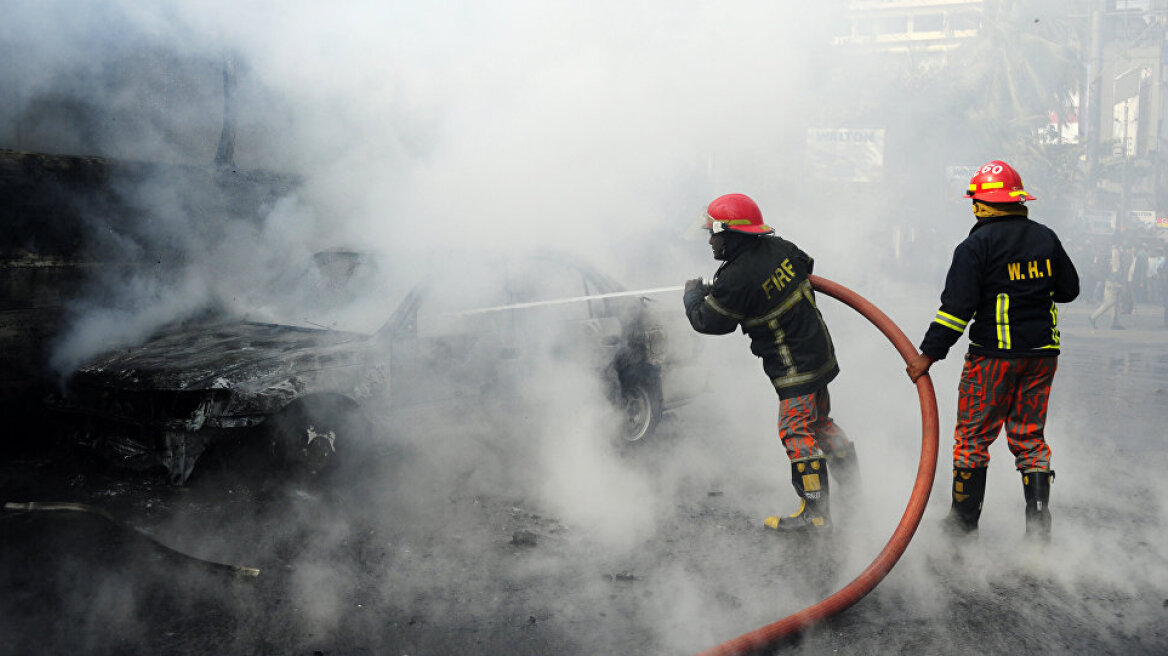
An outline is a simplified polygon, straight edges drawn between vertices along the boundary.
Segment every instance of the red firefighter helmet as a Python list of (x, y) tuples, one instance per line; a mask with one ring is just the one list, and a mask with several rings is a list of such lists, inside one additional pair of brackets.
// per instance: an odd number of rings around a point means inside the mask
[(988, 163), (981, 167), (970, 180), (966, 196), (976, 200), (998, 203), (1012, 203), (1037, 199), (1025, 192), (1021, 177), (1010, 165), (1002, 161), (996, 160)]
[(761, 211), (755, 202), (747, 196), (742, 194), (727, 194), (717, 198), (708, 205), (706, 212), (706, 228), (715, 233), (725, 230), (754, 235), (761, 235), (774, 233), (774, 229), (763, 222)]

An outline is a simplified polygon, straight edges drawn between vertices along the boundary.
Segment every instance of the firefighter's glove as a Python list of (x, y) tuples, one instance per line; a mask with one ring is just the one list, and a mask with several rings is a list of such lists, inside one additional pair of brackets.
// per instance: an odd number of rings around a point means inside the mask
[(687, 296), (692, 290), (698, 290), (704, 298), (708, 293), (708, 289), (706, 283), (700, 278), (695, 278), (687, 281), (684, 286), (684, 292)]

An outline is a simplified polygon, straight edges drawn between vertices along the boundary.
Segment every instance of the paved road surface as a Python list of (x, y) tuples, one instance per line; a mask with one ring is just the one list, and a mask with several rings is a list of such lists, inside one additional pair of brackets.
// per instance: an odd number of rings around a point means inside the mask
[[(541, 418), (507, 417), (485, 422), (448, 413), (440, 424), (417, 416), (388, 427), (393, 446), (330, 489), (268, 485), (230, 459), (208, 461), (186, 489), (169, 488), (158, 478), (112, 472), (35, 449), (0, 461), (0, 501), (70, 501), (98, 505), (152, 537), (198, 558), (261, 568), (254, 580), (225, 575), (195, 560), (169, 554), (145, 538), (89, 513), (3, 513), (0, 517), (0, 654), (643, 654), (683, 654), (698, 651), (794, 612), (849, 582), (882, 547), (908, 500), (919, 438), (913, 392), (898, 370), (875, 379), (841, 417), (858, 441), (865, 470), (863, 495), (835, 489), (835, 538), (811, 543), (786, 543), (759, 528), (764, 513), (794, 509), (776, 445), (714, 421), (728, 410), (717, 397), (681, 409), (654, 443), (619, 453), (589, 434), (595, 424), (579, 408), (565, 407), (550, 425)], [(979, 539), (956, 545), (940, 538), (935, 522), (945, 513), (956, 365), (942, 362), (934, 371), (942, 417), (941, 464), (927, 515), (906, 555), (873, 594), (782, 652), (801, 654), (919, 653), (1168, 654), (1168, 488), (1163, 483), (1168, 461), (1163, 445), (1168, 409), (1168, 332), (1142, 307), (1124, 331), (1090, 330), (1078, 305), (1064, 310), (1066, 346), (1053, 396), (1049, 434), (1055, 449), (1055, 540), (1044, 552), (1022, 546), (1022, 491), (1002, 440), (996, 447)], [(858, 393), (843, 379), (833, 395), (839, 406)]]

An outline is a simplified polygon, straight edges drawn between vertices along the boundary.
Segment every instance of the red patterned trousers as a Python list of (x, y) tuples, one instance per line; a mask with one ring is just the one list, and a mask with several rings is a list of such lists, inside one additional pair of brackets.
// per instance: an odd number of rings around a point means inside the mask
[(813, 457), (818, 457), (847, 445), (850, 441), (844, 431), (830, 418), (830, 398), (826, 385), (815, 392), (807, 395), (780, 400), (778, 428), (781, 441), (791, 461)]
[(1050, 469), (1051, 452), (1043, 436), (1051, 386), (1057, 367), (1057, 357), (996, 358), (967, 354), (959, 386), (957, 422), (954, 437), (953, 463), (958, 468), (979, 468), (988, 466), (990, 458), (988, 450), (999, 434), (1004, 423), (1010, 450), (1015, 457), (1016, 468), (1020, 471)]

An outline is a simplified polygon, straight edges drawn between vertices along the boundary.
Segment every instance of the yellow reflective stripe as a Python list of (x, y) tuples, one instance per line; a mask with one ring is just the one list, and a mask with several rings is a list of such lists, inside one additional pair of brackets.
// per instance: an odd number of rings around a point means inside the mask
[(969, 185), (969, 191), (977, 191), (977, 185), (978, 184), (974, 183)]
[(951, 323), (939, 316), (934, 319), (934, 323), (938, 324), (951, 329), (959, 333), (963, 333), (965, 327)]
[(965, 320), (963, 320), (956, 316), (939, 310), (936, 316), (950, 320), (951, 322), (964, 328), (968, 322)]
[(747, 225), (751, 224), (751, 220), (747, 219), (725, 220), (715, 218), (710, 216), (707, 211), (704, 215), (706, 220), (705, 224), (707, 228), (715, 223), (727, 225)]
[(779, 389), (809, 382), (824, 374), (837, 364), (834, 354), (825, 364), (815, 371), (798, 374), (790, 374), (772, 379), (772, 382), (776, 389)]
[(939, 310), (934, 318), (934, 322), (946, 327), (950, 328), (960, 333), (963, 332), (968, 322), (948, 313)]
[(1050, 312), (1051, 316), (1051, 332), (1052, 344), (1043, 348), (1059, 348), (1061, 341), (1061, 336), (1058, 327), (1058, 308), (1056, 303), (1052, 299)]
[(743, 322), (743, 327), (752, 327), (770, 322), (771, 320), (776, 319), (787, 312), (798, 303), (805, 299), (812, 300), (812, 287), (809, 280), (804, 280), (794, 292), (778, 306), (766, 314), (760, 316), (747, 319)]
[(1027, 192), (1023, 190), (1017, 190), (1019, 191), (1014, 191), (1008, 192), (1012, 196), (1016, 196), (1027, 195)]
[(790, 372), (796, 371), (795, 365), (791, 351), (785, 340), (785, 331), (782, 330), (777, 319), (772, 319), (767, 325), (774, 333), (775, 343), (778, 349), (780, 359), (783, 365)]
[(707, 295), (705, 299), (706, 304), (718, 313), (730, 318), (740, 321), (743, 317), (743, 315), (733, 312), (721, 305), (714, 299), (712, 295)]
[(1009, 322), (1009, 295), (1002, 293), (997, 295), (996, 314), (998, 348), (1008, 350), (1011, 348), (1011, 340)]
[(997, 189), (1004, 188), (1004, 183), (999, 181), (1000, 182), (986, 182), (981, 185), (982, 190)]

